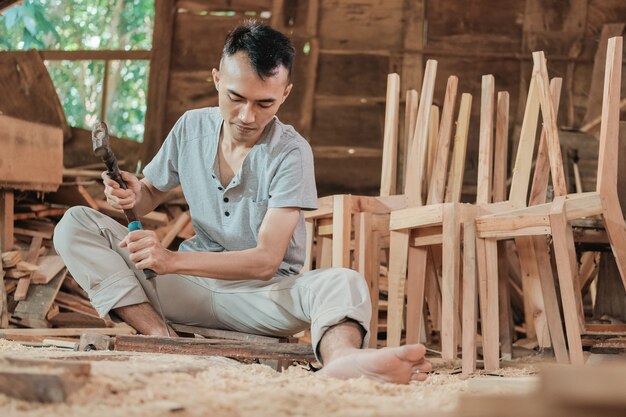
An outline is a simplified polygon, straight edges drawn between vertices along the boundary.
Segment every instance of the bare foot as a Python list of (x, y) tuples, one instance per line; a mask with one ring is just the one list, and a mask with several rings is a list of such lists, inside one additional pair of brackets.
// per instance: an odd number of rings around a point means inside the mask
[(338, 354), (318, 372), (318, 374), (341, 379), (349, 379), (363, 377), (382, 382), (388, 382), (400, 384), (406, 384), (412, 381), (424, 381), (427, 377), (427, 372), (432, 371), (432, 365), (424, 357), (426, 348), (420, 344), (397, 347), (390, 347), (379, 349), (364, 349), (350, 348)]

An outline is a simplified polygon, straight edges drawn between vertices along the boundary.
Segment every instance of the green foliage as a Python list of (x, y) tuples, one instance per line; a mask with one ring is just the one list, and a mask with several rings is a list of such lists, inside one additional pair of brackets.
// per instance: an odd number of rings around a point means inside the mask
[[(11, 7), (0, 16), (0, 50), (23, 50), (32, 49), (66, 50), (103, 49), (118, 50), (151, 49), (152, 32), (154, 16), (154, 0), (24, 0), (21, 5)], [(148, 61), (110, 61), (106, 107), (107, 120), (113, 134), (141, 141), (143, 136), (147, 89)], [(105, 61), (50, 61), (46, 64), (65, 110), (69, 125), (90, 128), (100, 116)]]

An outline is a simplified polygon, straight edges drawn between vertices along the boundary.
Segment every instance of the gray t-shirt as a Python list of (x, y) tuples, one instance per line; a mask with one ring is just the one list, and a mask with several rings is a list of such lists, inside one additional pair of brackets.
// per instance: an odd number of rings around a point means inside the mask
[[(158, 190), (167, 191), (181, 184), (183, 192), (190, 208), (192, 223), (196, 236), (183, 242), (178, 250), (185, 251), (208, 251), (212, 252), (245, 250), (256, 246), (260, 226), (268, 208), (299, 207), (305, 210), (311, 210), (317, 208), (317, 201), (312, 152), (308, 142), (290, 126), (282, 123), (275, 117), (267, 127), (262, 137), (245, 158), (239, 171), (225, 188), (220, 182), (217, 149), (223, 120), (218, 107), (189, 110), (178, 120), (156, 156), (144, 169), (143, 174)], [(289, 275), (299, 273), (304, 261), (306, 234), (302, 212), (277, 275)]]

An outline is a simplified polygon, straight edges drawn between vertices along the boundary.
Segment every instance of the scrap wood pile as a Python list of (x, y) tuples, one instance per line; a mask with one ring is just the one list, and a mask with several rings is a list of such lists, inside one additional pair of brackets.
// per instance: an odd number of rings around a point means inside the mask
[[(33, 192), (15, 192), (14, 218), (14, 244), (11, 250), (2, 251), (2, 272), (4, 279), (5, 302), (0, 327), (39, 328), (61, 327), (68, 328), (128, 328), (125, 324), (116, 323), (108, 316), (101, 318), (90, 303), (85, 292), (81, 289), (68, 272), (61, 258), (52, 249), (52, 239), (56, 223), (70, 206), (83, 205), (95, 209), (124, 222), (123, 211), (111, 208), (102, 197), (103, 186), (99, 180), (101, 172), (82, 169), (66, 169), (64, 173), (64, 180), (57, 191), (43, 194), (43, 199)], [(194, 235), (186, 205), (181, 193), (173, 192), (168, 202), (141, 219), (146, 228), (154, 230), (167, 248), (183, 240)]]
[[(296, 344), (297, 340), (252, 335), (172, 324), (179, 335), (194, 339), (179, 339), (133, 336), (137, 331), (116, 317), (100, 317), (89, 301), (86, 293), (71, 276), (60, 257), (54, 253), (52, 239), (55, 225), (70, 206), (81, 205), (98, 210), (126, 224), (123, 212), (109, 206), (103, 198), (103, 186), (100, 179), (101, 172), (82, 169), (64, 169), (63, 182), (56, 192), (45, 194), (42, 201), (33, 192), (16, 193), (14, 237), (14, 244), (11, 251), (2, 252), (2, 274), (4, 278), (4, 301), (0, 307), (3, 313), (0, 329), (0, 337), (36, 346), (53, 346), (78, 350), (105, 350), (113, 348), (117, 350), (228, 356), (244, 362), (261, 361), (279, 370), (294, 362), (309, 363), (315, 360), (310, 346)], [(194, 233), (186, 203), (179, 189), (174, 189), (158, 209), (140, 218), (146, 229), (154, 230), (164, 246), (174, 250), (182, 240), (192, 237)]]

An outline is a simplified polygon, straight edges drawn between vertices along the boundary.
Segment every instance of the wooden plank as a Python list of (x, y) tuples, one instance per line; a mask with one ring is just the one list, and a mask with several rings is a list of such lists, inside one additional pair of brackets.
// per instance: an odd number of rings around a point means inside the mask
[(310, 362), (316, 360), (310, 345), (287, 343), (258, 343), (238, 341), (227, 341), (220, 339), (202, 339), (172, 338), (149, 336), (124, 336), (116, 336), (115, 351), (129, 351), (163, 353), (195, 355), (215, 355), (243, 359), (281, 359), (297, 361), (306, 361)]
[(0, 371), (0, 392), (11, 397), (27, 401), (32, 401), (45, 403), (62, 402), (66, 400), (69, 394), (75, 391), (86, 382), (86, 378), (90, 375), (91, 365), (85, 362), (69, 362), (58, 360), (10, 358), (4, 358), (0, 359), (2, 371)]
[[(0, 56), (0, 96), (3, 100), (0, 104), (0, 113), (27, 121), (47, 125), (50, 129), (57, 128), (62, 130), (61, 136), (67, 140), (71, 137), (71, 132), (61, 103), (49, 73), (38, 51), (31, 50), (29, 51), (4, 51)], [(62, 161), (62, 154), (50, 154), (51, 160)], [(1, 149), (6, 150), (4, 144)], [(20, 155), (15, 156), (21, 159)], [(42, 144), (42, 149), (46, 147)], [(34, 182), (29, 179), (28, 182)]]
[(266, 343), (283, 343), (288, 342), (289, 339), (276, 337), (257, 335), (217, 329), (209, 329), (201, 327), (178, 324), (173, 323), (172, 327), (175, 331), (184, 333), (197, 334), (212, 339), (223, 339), (243, 341), (247, 342)]
[(129, 326), (122, 326), (124, 327), (104, 328), (56, 328), (12, 329), (6, 329), (0, 330), (0, 338), (11, 340), (24, 340), (28, 338), (59, 337), (78, 337), (85, 333), (95, 333), (112, 336), (136, 334), (135, 330)]
[(165, 106), (167, 97), (173, 34), (174, 30), (176, 13), (176, 0), (160, 0), (155, 3), (155, 10), (154, 27), (152, 43), (152, 53), (148, 86), (148, 96), (147, 100), (151, 105), (146, 113), (143, 157), (144, 165), (156, 154), (164, 139), (165, 135), (164, 117), (166, 110)]
[(140, 50), (137, 49), (133, 50), (74, 50), (70, 51), (66, 50), (40, 50), (38, 51), (44, 61), (80, 61), (85, 60), (89, 61), (98, 60), (150, 60), (152, 54), (152, 50)]
[(27, 277), (24, 277), (19, 279), (17, 287), (14, 294), (14, 300), (17, 301), (21, 301), (26, 300), (31, 281), (31, 279)]
[(0, 145), (5, 155), (9, 155), (0, 166), (0, 186), (10, 188), (20, 184), (20, 188), (41, 191), (53, 191), (57, 189), (62, 180), (63, 142), (63, 133), (61, 129), (54, 127), (26, 121), (0, 114)]
[(0, 252), (7, 252), (12, 251), (14, 239), (14, 197), (13, 190), (0, 189)]
[(46, 284), (52, 280), (65, 266), (63, 261), (60, 256), (56, 255), (49, 255), (41, 258), (38, 262), (39, 269), (31, 274), (32, 284)]
[(20, 301), (14, 310), (13, 318), (23, 325), (30, 327), (49, 327), (45, 317), (54, 300), (67, 273), (67, 269), (63, 269), (48, 283), (37, 287), (37, 291), (33, 291), (28, 300)]
[(397, 159), (398, 137), (400, 79), (399, 74), (388, 74), (387, 83), (387, 91), (385, 117), (385, 125), (383, 137), (383, 152), (381, 180), (380, 196), (387, 196), (395, 194), (397, 175)]

